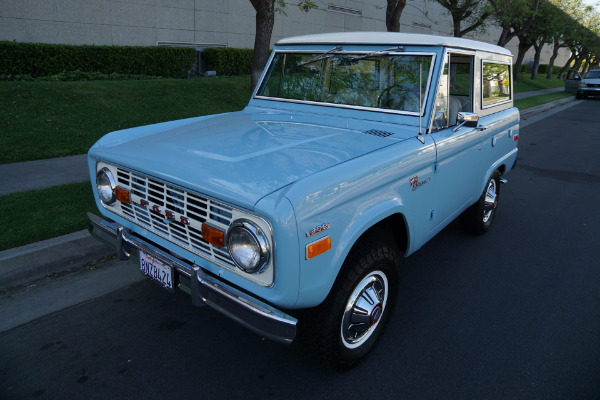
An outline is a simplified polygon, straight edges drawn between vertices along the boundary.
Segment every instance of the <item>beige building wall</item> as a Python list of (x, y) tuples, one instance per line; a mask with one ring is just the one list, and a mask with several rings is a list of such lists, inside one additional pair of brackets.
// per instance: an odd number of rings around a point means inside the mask
[[(150, 46), (167, 43), (218, 44), (232, 47), (253, 48), (255, 25), (255, 12), (249, 0), (0, 0), (0, 40), (69, 44), (124, 45)], [(385, 31), (385, 0), (329, 0), (317, 1), (318, 7), (306, 13), (299, 10), (292, 0), (282, 13), (276, 14), (271, 44), (284, 37), (313, 33), (343, 31)], [(451, 18), (435, 0), (408, 0), (400, 21), (402, 32), (452, 35)], [(496, 26), (489, 26), (484, 30), (468, 37), (495, 44), (501, 32)], [(551, 47), (546, 45), (540, 62), (547, 63), (551, 54)], [(507, 47), (516, 55), (518, 42), (515, 38)], [(562, 65), (570, 54), (564, 50), (556, 63)], [(534, 54), (530, 51), (524, 62), (530, 61)]]

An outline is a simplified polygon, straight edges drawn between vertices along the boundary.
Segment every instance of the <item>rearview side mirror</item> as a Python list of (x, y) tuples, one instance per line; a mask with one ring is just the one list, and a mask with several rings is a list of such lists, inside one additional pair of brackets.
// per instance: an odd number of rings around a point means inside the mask
[(457, 119), (457, 126), (451, 130), (456, 133), (462, 126), (468, 127), (475, 128), (482, 131), (486, 129), (486, 127), (482, 127), (478, 126), (479, 120), (479, 115), (475, 113), (469, 112), (458, 112)]
[(479, 115), (475, 113), (469, 112), (458, 112), (457, 119), (457, 123), (463, 125), (467, 127), (477, 127), (479, 119)]

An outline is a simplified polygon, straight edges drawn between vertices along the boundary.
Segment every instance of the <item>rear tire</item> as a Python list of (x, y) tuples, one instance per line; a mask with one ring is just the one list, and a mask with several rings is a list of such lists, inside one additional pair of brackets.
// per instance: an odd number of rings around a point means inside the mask
[(488, 231), (491, 225), (496, 212), (496, 208), (498, 204), (500, 192), (500, 175), (498, 171), (495, 171), (488, 181), (484, 191), (477, 202), (467, 209), (461, 216), (461, 225), (467, 232), (480, 235)]
[(327, 299), (316, 309), (307, 316), (310, 333), (308, 338), (316, 348), (318, 356), (326, 365), (345, 370), (355, 365), (369, 353), (381, 335), (387, 323), (397, 297), (398, 275), (401, 255), (395, 244), (383, 237), (370, 236), (360, 241), (350, 253)]

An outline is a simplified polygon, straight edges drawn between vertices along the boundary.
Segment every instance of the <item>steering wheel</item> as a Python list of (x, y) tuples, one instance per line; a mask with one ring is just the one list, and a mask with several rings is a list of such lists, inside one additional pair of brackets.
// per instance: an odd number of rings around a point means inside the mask
[[(377, 99), (377, 108), (387, 108), (407, 111), (418, 112), (420, 108), (418, 96), (417, 96), (409, 89), (402, 85), (398, 84), (389, 86), (381, 91)], [(388, 107), (382, 107), (383, 103)]]

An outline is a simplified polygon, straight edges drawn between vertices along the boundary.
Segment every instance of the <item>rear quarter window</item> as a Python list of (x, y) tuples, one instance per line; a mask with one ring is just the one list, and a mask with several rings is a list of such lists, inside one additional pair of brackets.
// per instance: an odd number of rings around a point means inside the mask
[(481, 85), (482, 91), (482, 108), (486, 108), (511, 101), (511, 83), (510, 65), (497, 62), (482, 61), (482, 81)]

